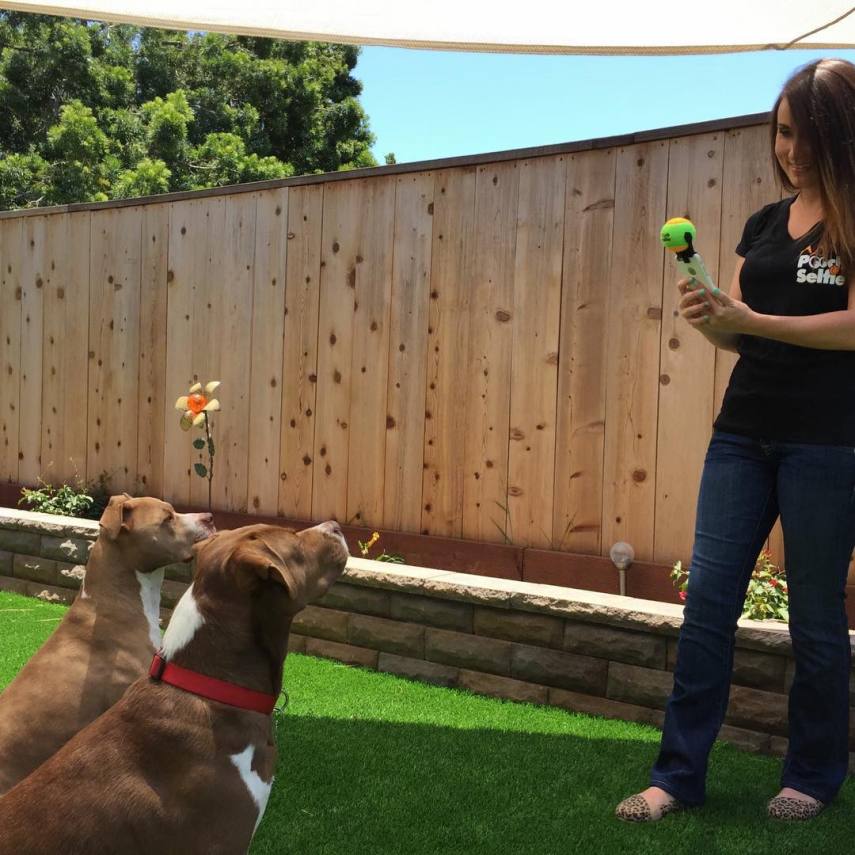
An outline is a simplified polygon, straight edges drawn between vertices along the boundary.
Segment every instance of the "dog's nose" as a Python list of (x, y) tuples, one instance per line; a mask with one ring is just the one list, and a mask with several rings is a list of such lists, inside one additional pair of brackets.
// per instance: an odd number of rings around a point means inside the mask
[(195, 519), (197, 528), (202, 539), (217, 532), (213, 520), (213, 514), (206, 512), (193, 515)]
[(334, 520), (330, 520), (323, 524), (329, 533), (334, 535), (343, 537), (343, 533), (341, 528), (338, 522)]

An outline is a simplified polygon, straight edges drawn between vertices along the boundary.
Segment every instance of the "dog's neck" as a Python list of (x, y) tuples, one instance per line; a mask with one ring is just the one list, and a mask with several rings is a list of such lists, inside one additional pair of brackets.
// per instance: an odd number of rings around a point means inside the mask
[(81, 599), (91, 601), (98, 609), (108, 605), (112, 608), (124, 608), (143, 612), (151, 624), (151, 618), (159, 614), (161, 585), (163, 580), (163, 569), (152, 571), (142, 566), (133, 566), (114, 544), (99, 539), (92, 548), (87, 564), (81, 595)]
[[(259, 692), (278, 696), (281, 690), (282, 674), (291, 622), (291, 618), (277, 622), (274, 638), (263, 638), (253, 629), (252, 603), (221, 603), (215, 610), (197, 601), (192, 584), (177, 604), (163, 638), (162, 651), (166, 660), (187, 669)], [(216, 622), (208, 619), (208, 614), (217, 614)], [(228, 616), (223, 616), (224, 606), (228, 608)]]

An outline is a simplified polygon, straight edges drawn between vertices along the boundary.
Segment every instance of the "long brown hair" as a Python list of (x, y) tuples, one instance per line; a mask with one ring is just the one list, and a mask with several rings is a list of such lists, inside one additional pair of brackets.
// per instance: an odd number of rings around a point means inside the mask
[(809, 148), (819, 176), (820, 196), (824, 213), (824, 231), (817, 251), (826, 257), (839, 255), (844, 273), (855, 270), (855, 65), (840, 59), (823, 59), (811, 63), (796, 71), (785, 84), (773, 108), (771, 116), (771, 140), (774, 166), (780, 183), (789, 191), (796, 191), (774, 154), (779, 106), (783, 98), (787, 99), (796, 131)]

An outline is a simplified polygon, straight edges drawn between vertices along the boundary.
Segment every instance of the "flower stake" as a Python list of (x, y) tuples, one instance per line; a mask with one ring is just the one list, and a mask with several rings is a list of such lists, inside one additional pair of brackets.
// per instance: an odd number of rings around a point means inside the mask
[(204, 428), (206, 439), (198, 438), (193, 441), (193, 447), (200, 451), (207, 446), (208, 456), (208, 465), (198, 462), (193, 465), (197, 475), (208, 480), (208, 509), (212, 511), (212, 481), (214, 470), (214, 460), (215, 448), (211, 431), (210, 413), (221, 410), (219, 400), (212, 397), (220, 385), (220, 381), (210, 381), (204, 387), (204, 391), (201, 383), (194, 384), (190, 389), (188, 395), (179, 397), (175, 404), (175, 409), (182, 411), (180, 427), (186, 431), (193, 427)]

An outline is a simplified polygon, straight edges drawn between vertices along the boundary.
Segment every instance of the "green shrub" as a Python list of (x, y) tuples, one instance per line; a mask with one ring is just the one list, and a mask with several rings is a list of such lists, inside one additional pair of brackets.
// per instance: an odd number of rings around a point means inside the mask
[(56, 486), (47, 483), (39, 479), (39, 487), (35, 489), (23, 488), (18, 504), (32, 511), (50, 514), (99, 520), (109, 499), (109, 495), (104, 477), (97, 481), (89, 484), (78, 482), (75, 486), (67, 484)]
[[(754, 620), (775, 620), (788, 621), (788, 589), (784, 572), (775, 566), (768, 553), (762, 550), (758, 557), (748, 587), (742, 617)], [(676, 561), (670, 574), (673, 583), (680, 593), (680, 598), (685, 600), (690, 570), (682, 568), (682, 562)]]

